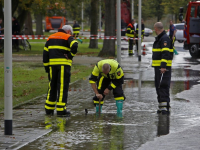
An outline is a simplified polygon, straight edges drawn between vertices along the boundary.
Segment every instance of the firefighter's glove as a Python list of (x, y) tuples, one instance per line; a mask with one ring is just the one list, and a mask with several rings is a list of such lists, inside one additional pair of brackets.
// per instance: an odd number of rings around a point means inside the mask
[(47, 66), (45, 66), (45, 69), (46, 73), (49, 73), (49, 67)]

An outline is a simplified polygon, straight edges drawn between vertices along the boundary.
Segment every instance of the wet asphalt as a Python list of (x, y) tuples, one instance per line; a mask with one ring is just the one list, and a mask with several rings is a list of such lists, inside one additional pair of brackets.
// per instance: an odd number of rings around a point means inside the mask
[[(3, 116), (0, 116), (1, 123), (0, 130), (0, 149), (18, 149), (22, 150), (31, 149), (37, 150), (42, 149), (52, 150), (53, 149), (68, 149), (77, 150), (81, 149), (94, 150), (131, 150), (138, 149), (145, 150), (150, 149), (154, 150), (161, 149), (191, 149), (196, 150), (200, 149), (198, 142), (200, 137), (200, 103), (199, 99), (200, 95), (200, 59), (191, 59), (189, 52), (182, 49), (182, 44), (176, 43), (176, 48), (180, 54), (174, 57), (172, 72), (172, 79), (170, 91), (171, 105), (171, 113), (169, 116), (165, 115), (159, 115), (156, 113), (158, 105), (156, 98), (156, 93), (154, 85), (154, 71), (151, 65), (151, 54), (152, 41), (143, 42), (146, 47), (146, 51), (147, 55), (142, 56), (142, 61), (138, 62), (137, 56), (128, 56), (127, 50), (122, 50), (121, 55), (122, 61), (121, 65), (125, 73), (125, 82), (123, 87), (126, 98), (124, 104), (122, 116), (117, 116), (115, 101), (111, 92), (106, 98), (103, 106), (101, 115), (95, 113), (95, 108), (93, 105), (92, 98), (94, 94), (87, 79), (78, 81), (70, 85), (67, 108), (71, 113), (71, 117), (46, 116), (44, 111), (45, 95), (39, 97), (24, 105), (18, 107), (14, 109), (13, 126), (13, 136), (3, 136)], [(86, 108), (89, 114), (84, 113)]]

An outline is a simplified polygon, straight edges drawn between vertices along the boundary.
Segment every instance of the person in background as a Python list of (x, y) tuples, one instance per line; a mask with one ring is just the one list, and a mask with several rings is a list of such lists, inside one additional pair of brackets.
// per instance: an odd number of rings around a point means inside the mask
[[(2, 22), (2, 18), (0, 18), (0, 35), (1, 35), (2, 35), (4, 30)], [(3, 52), (3, 50), (2, 50), (4, 46), (4, 40), (2, 39), (0, 39), (0, 52)], [(2, 36), (0, 36), (1, 38)]]
[[(74, 20), (73, 29), (73, 37), (78, 38), (80, 31), (80, 25), (76, 22), (78, 21)], [(78, 41), (82, 43), (82, 40), (81, 39), (77, 39)]]
[[(19, 35), (20, 33), (20, 25), (16, 18), (17, 17), (12, 17), (12, 35)], [(13, 39), (13, 46), (17, 49), (17, 53), (19, 50), (19, 40), (17, 39)]]
[(0, 35), (4, 34), (3, 33), (3, 29), (4, 30), (2, 22), (3, 22), (1, 17), (0, 19)]
[(133, 50), (133, 46), (135, 42), (133, 38), (135, 38), (135, 26), (134, 28), (135, 20), (133, 19), (132, 18), (131, 23), (128, 24), (127, 29), (126, 35), (129, 39), (128, 38), (129, 46), (129, 55), (134, 55)]

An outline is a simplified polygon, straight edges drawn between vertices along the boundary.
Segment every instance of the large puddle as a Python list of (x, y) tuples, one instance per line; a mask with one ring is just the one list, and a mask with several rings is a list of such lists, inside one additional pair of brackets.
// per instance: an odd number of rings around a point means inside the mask
[[(183, 130), (198, 122), (199, 122), (200, 108), (196, 106), (196, 102), (189, 96), (181, 94), (187, 91), (190, 93), (194, 92), (194, 86), (198, 84), (200, 79), (199, 75), (199, 71), (190, 70), (186, 68), (178, 69), (174, 69), (172, 74), (171, 91), (170, 89), (171, 97), (171, 102), (172, 112), (170, 116), (164, 115), (158, 115), (156, 112), (157, 108), (156, 93), (154, 86), (153, 75), (153, 71), (151, 70), (147, 73), (148, 70), (140, 72), (139, 76), (136, 74), (129, 79), (126, 80), (123, 86), (126, 97), (126, 101), (124, 102), (123, 117), (116, 115), (116, 108), (114, 99), (111, 92), (107, 97), (103, 106), (103, 110), (101, 115), (95, 114), (95, 109), (92, 101), (93, 93), (87, 80), (78, 82), (70, 86), (68, 104), (67, 108), (71, 111), (72, 115), (68, 118), (57, 117), (56, 115), (52, 116), (46, 116), (41, 112), (40, 119), (34, 122), (34, 117), (32, 121), (36, 128), (43, 127), (47, 129), (53, 129), (50, 133), (22, 148), (20, 150), (31, 149), (70, 149), (77, 150), (81, 149), (94, 150), (101, 150), (110, 149), (108, 150), (136, 149), (148, 141), (151, 141), (158, 137)], [(42, 112), (43, 111), (43, 104), (45, 99), (41, 99), (38, 103), (33, 103), (32, 105), (24, 106), (18, 109), (32, 109), (33, 113), (38, 110), (38, 106)], [(85, 109), (88, 109), (88, 115), (85, 114)]]

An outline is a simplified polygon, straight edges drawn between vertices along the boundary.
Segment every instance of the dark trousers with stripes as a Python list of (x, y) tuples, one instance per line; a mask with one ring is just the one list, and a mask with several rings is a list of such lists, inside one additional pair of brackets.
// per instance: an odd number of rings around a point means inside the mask
[[(169, 93), (171, 78), (171, 67), (167, 67), (165, 68), (169, 71), (166, 71), (163, 75), (162, 80), (160, 83), (161, 78), (161, 74), (162, 75), (160, 71), (160, 67), (154, 67), (155, 75), (155, 84), (157, 96), (158, 103), (161, 103), (166, 102), (166, 106), (163, 107), (167, 107), (168, 110), (170, 107), (170, 93)], [(160, 88), (159, 86), (160, 84)]]
[(54, 66), (50, 66), (49, 69), (49, 85), (46, 102), (45, 104), (45, 108), (48, 110), (53, 110), (55, 109), (55, 105), (57, 105), (57, 111), (64, 111), (66, 108), (67, 99), (68, 95), (68, 91), (70, 80), (71, 72), (70, 74), (71, 67), (67, 65), (56, 65)]
[(129, 41), (129, 54), (132, 55), (133, 53), (133, 39), (129, 39), (128, 43)]
[[(101, 100), (101, 104), (105, 103), (104, 102), (105, 95), (103, 94), (105, 89), (108, 88), (108, 87), (110, 84), (112, 80), (108, 78), (103, 77), (105, 76), (100, 76), (98, 79), (97, 83), (97, 87), (99, 94), (102, 94), (103, 95), (103, 99)], [(122, 85), (123, 83), (121, 84), (114, 89), (113, 90), (113, 94), (116, 101), (118, 99), (119, 101), (119, 98), (123, 98), (121, 99), (125, 100), (125, 97), (123, 92)], [(94, 105), (99, 104), (99, 99), (95, 96), (93, 97)]]

